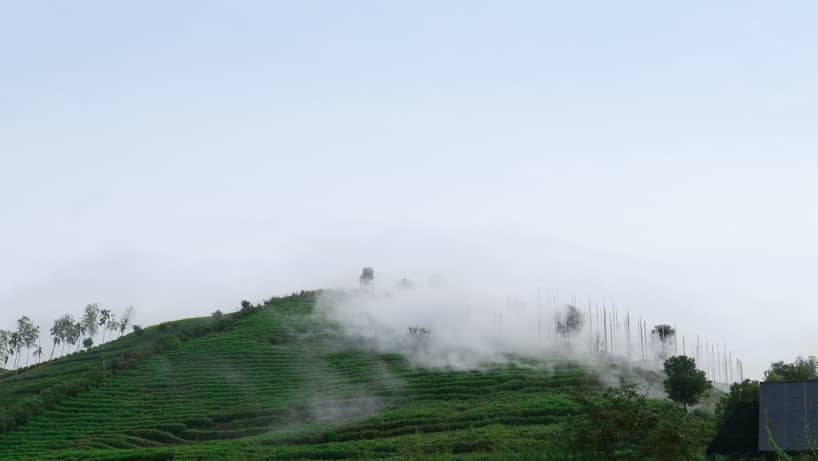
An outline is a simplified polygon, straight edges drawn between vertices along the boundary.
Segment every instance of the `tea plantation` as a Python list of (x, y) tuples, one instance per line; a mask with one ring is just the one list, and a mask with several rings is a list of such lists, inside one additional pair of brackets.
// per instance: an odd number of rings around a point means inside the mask
[[(336, 329), (311, 315), (314, 293), (301, 293), (223, 316), (184, 320), (154, 326), (93, 349), (18, 372), (0, 372), (0, 411), (5, 411), (6, 429), (0, 436), (0, 459), (122, 460), (155, 459), (597, 459), (594, 454), (578, 455), (566, 445), (566, 429), (605, 389), (594, 374), (569, 363), (545, 362), (522, 366), (499, 365), (479, 371), (428, 370), (412, 367), (403, 356), (373, 353), (364, 343), (342, 336)], [(698, 444), (703, 446), (712, 428), (703, 423)]]

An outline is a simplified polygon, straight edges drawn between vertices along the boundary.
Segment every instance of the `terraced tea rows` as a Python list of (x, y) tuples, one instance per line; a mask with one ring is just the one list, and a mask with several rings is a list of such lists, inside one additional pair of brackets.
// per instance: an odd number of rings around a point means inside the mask
[[(277, 459), (380, 458), (459, 453), (540, 450), (552, 446), (561, 421), (582, 410), (581, 396), (600, 388), (594, 378), (571, 364), (552, 364), (548, 368), (504, 366), (482, 371), (437, 371), (412, 368), (400, 355), (372, 353), (339, 336), (332, 328), (311, 316), (311, 296), (290, 297), (236, 321), (230, 329), (183, 341), (174, 348), (109, 377), (99, 386), (63, 402), (10, 433), (0, 436), (0, 459), (97, 459), (242, 458)], [(139, 342), (131, 335), (91, 353), (75, 356), (31, 374), (0, 380), (0, 390), (12, 389), (19, 396), (83, 367), (79, 366), (111, 357)]]

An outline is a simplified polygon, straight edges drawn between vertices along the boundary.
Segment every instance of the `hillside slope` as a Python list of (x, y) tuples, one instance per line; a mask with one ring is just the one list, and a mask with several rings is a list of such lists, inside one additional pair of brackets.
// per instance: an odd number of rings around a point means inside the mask
[(13, 375), (8, 373), (0, 378), (0, 405), (26, 398), (69, 376), (86, 372), (162, 337), (163, 346), (154, 354), (112, 373), (105, 368), (93, 386), (38, 412), (31, 420), (0, 436), (0, 459), (303, 459), (398, 458), (460, 454), (468, 456), (535, 452), (543, 458), (560, 456), (558, 435), (565, 421), (582, 412), (589, 398), (603, 389), (594, 376), (569, 363), (534, 363), (525, 367), (505, 365), (479, 371), (438, 371), (412, 368), (400, 355), (377, 354), (310, 315), (314, 295), (306, 293), (268, 303), (264, 309), (247, 309), (218, 331), (207, 330), (214, 318), (190, 319), (149, 328), (142, 337), (132, 334), (101, 347)]

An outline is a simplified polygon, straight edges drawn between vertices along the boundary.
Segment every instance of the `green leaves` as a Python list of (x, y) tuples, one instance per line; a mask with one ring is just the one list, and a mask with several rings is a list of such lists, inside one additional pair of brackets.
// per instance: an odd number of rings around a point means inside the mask
[(685, 407), (698, 403), (702, 395), (710, 386), (704, 372), (696, 369), (695, 359), (683, 355), (668, 358), (664, 363), (664, 369), (667, 377), (664, 381), (664, 388), (670, 399), (681, 404)]

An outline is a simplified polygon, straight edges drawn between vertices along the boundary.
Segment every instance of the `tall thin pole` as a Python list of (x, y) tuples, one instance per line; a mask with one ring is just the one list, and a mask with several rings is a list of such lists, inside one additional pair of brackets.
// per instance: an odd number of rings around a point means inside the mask
[(627, 356), (629, 361), (632, 360), (631, 344), (630, 327), (630, 315), (629, 311), (626, 315), (626, 329), (627, 351)]
[(674, 328), (673, 326), (674, 332), (673, 338), (674, 342), (674, 355), (678, 355), (678, 340), (677, 342), (678, 331), (675, 324), (674, 323)]
[(722, 372), (721, 365), (721, 357), (720, 348), (719, 344), (716, 344), (716, 357), (717, 375), (717, 379)]
[(538, 285), (537, 290), (537, 304), (538, 326), (538, 338), (541, 342), (542, 338), (542, 334), (541, 315), (540, 292), (540, 288)]

